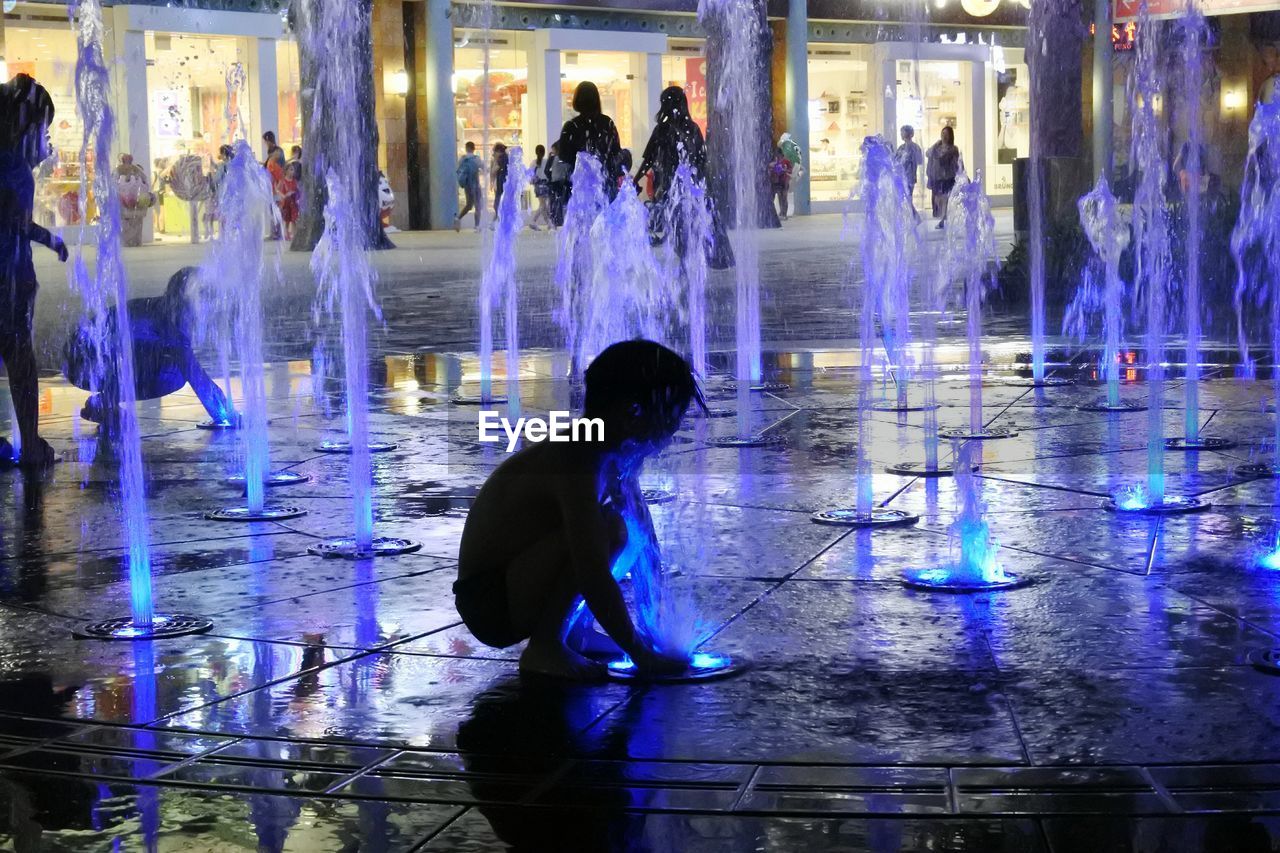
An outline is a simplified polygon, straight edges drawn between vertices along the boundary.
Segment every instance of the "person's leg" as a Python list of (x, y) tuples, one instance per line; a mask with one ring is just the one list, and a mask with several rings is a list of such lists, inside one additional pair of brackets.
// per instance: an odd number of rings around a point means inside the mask
[(38, 434), (38, 378), (37, 365), (29, 329), (11, 335), (0, 344), (0, 355), (8, 373), (10, 389), (21, 445), (21, 465), (43, 467), (56, 462), (56, 456), (50, 446)]
[(572, 567), (564, 531), (556, 531), (541, 540), (514, 560), (506, 569), (508, 613), (514, 632), (530, 639), (520, 659), (520, 668), (524, 671), (580, 679), (601, 677), (604, 668), (573, 650), (566, 644), (571, 618), (578, 608), (580, 597)]
[(474, 205), (475, 201), (472, 189), (470, 186), (464, 187), (465, 202), (464, 207), (460, 210), (455, 219), (455, 230), (460, 230), (461, 222), (467, 213), (471, 211)]

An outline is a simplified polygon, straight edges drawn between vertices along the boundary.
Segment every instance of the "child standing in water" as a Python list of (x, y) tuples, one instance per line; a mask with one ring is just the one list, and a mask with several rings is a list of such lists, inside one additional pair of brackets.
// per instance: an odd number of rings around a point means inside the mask
[[(604, 640), (588, 629), (590, 619), (576, 619), (582, 600), (612, 641), (644, 672), (682, 671), (688, 662), (661, 655), (633, 623), (615, 576), (625, 574), (637, 549), (656, 547), (651, 521), (637, 485), (642, 463), (669, 442), (691, 403), (706, 407), (688, 362), (672, 351), (648, 340), (632, 340), (611, 345), (595, 359), (585, 373), (584, 417), (603, 421), (603, 440), (590, 442), (538, 442), (512, 455), (495, 470), (478, 493), (465, 525), (459, 553), (459, 578), (454, 587), (458, 612), (476, 639), (492, 647), (508, 647), (528, 638), (529, 642), (520, 659), (520, 670), (574, 679), (601, 678), (605, 666), (583, 656), (593, 639)], [(647, 540), (628, 547), (628, 520)]]
[[(38, 434), (38, 395), (37, 368), (32, 339), (34, 306), (38, 285), (33, 265), (31, 242), (37, 242), (55, 252), (61, 262), (67, 261), (68, 252), (62, 240), (33, 222), (34, 188), (33, 169), (50, 156), (48, 129), (55, 113), (49, 93), (31, 77), (22, 73), (0, 87), (0, 356), (7, 370), (21, 444), (20, 464), (26, 467), (46, 467), (57, 460), (54, 451)], [(13, 448), (8, 441), (0, 437), (0, 462), (14, 458)]]

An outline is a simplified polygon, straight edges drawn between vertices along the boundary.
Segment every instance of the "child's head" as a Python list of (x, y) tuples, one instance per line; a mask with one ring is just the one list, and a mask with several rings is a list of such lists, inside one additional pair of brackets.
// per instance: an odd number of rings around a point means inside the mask
[(605, 442), (616, 447), (628, 440), (648, 446), (645, 452), (656, 450), (675, 433), (690, 404), (695, 402), (705, 411), (706, 407), (702, 392), (690, 366), (679, 354), (650, 340), (636, 339), (616, 343), (608, 347), (595, 358), (585, 372), (584, 415), (589, 418), (601, 418), (605, 424)]
[(292, 160), (286, 163), (284, 173), (285, 177), (290, 180), (297, 181), (301, 179), (301, 165), (297, 160)]
[(302, 147), (295, 145), (290, 148), (290, 159), (295, 160), (300, 160), (302, 156)]
[(50, 153), (48, 130), (54, 116), (54, 106), (48, 91), (27, 74), (19, 74), (0, 87), (0, 142), (5, 150), (20, 149), (27, 163), (33, 168), (46, 159)]
[(541, 144), (535, 145), (535, 155), (538, 160), (544, 159), (546, 153), (545, 147)]
[(467, 154), (473, 154), (476, 147), (474, 141), (467, 141), (464, 146)]
[(903, 125), (900, 130), (901, 137), (904, 142), (911, 141), (914, 136), (914, 128), (910, 125)]
[(172, 275), (166, 286), (165, 297), (171, 300), (186, 300), (188, 293), (188, 287), (198, 272), (198, 267), (188, 266), (180, 269)]

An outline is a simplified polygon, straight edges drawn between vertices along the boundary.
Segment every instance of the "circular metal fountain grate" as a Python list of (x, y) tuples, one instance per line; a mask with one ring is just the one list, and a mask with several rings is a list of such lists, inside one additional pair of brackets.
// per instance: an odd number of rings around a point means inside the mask
[(1114, 406), (1107, 402), (1106, 398), (1102, 398), (1092, 403), (1080, 405), (1077, 410), (1087, 412), (1121, 413), (1146, 411), (1147, 407), (1140, 402), (1124, 400)]
[(234, 430), (238, 428), (238, 423), (233, 420), (207, 420), (197, 424), (198, 428), (205, 430), (217, 431), (228, 430)]
[(699, 652), (694, 654), (688, 668), (678, 673), (660, 674), (652, 674), (641, 671), (628, 659), (624, 658), (607, 662), (606, 667), (610, 680), (667, 684), (697, 682), (725, 678), (742, 672), (750, 666), (750, 660), (744, 656), (731, 657), (727, 655)]
[(675, 494), (669, 490), (653, 488), (648, 489), (642, 489), (642, 497), (646, 504), (661, 504), (670, 502), (675, 499)]
[(1166, 496), (1161, 503), (1141, 506), (1123, 507), (1116, 503), (1114, 498), (1108, 499), (1104, 504), (1105, 508), (1119, 514), (1146, 515), (1174, 515), (1192, 513), (1208, 510), (1212, 505), (1208, 502), (1195, 497), (1179, 496)]
[(504, 395), (492, 394), (487, 397), (479, 395), (470, 395), (456, 394), (450, 398), (450, 402), (456, 405), (485, 407), (483, 406), (503, 405), (508, 402), (508, 398)]
[(354, 538), (341, 538), (329, 540), (309, 547), (308, 552), (313, 555), (337, 559), (368, 559), (417, 552), (421, 547), (420, 543), (400, 537), (375, 537), (370, 548), (366, 549), (358, 548)]
[(119, 640), (132, 640), (157, 639), (209, 632), (213, 625), (212, 621), (203, 617), (186, 614), (155, 614), (150, 625), (142, 626), (135, 623), (132, 617), (124, 617), (83, 625), (73, 630), (73, 635), (80, 639)]
[(1235, 474), (1240, 477), (1259, 478), (1267, 478), (1280, 476), (1280, 468), (1275, 463), (1257, 462), (1241, 464), (1235, 468)]
[(753, 392), (766, 393), (775, 393), (788, 390), (791, 387), (786, 383), (774, 381), (764, 381), (751, 384), (749, 390)]
[(1042, 388), (1069, 386), (1075, 384), (1073, 380), (1068, 378), (1047, 376), (1040, 380), (1036, 380), (1031, 378), (1018, 378), (1006, 380), (1004, 384), (1011, 387)]
[(1209, 436), (1201, 436), (1196, 439), (1189, 441), (1184, 437), (1165, 438), (1165, 449), (1170, 450), (1182, 450), (1189, 451), (1230, 449), (1236, 445), (1235, 441), (1224, 438)]
[(860, 515), (855, 508), (842, 508), (822, 511), (813, 514), (810, 519), (816, 524), (862, 528), (915, 525), (919, 520), (919, 516), (902, 510), (879, 508), (873, 509), (870, 516)]
[(941, 408), (940, 404), (935, 403), (930, 405), (922, 404), (899, 403), (895, 401), (882, 401), (871, 404), (870, 408), (874, 411), (880, 412), (901, 413), (906, 413), (932, 411)]
[[(337, 454), (350, 454), (352, 450), (350, 442), (344, 439), (324, 440), (313, 448), (318, 452)], [(390, 441), (376, 441), (372, 440), (368, 442), (369, 452), (374, 453), (390, 452), (397, 449), (398, 444)]]
[(955, 473), (953, 468), (943, 464), (932, 468), (927, 467), (925, 463), (907, 462), (887, 466), (885, 470), (889, 473), (904, 476), (933, 478), (951, 476)]
[(1248, 662), (1257, 669), (1268, 674), (1280, 675), (1280, 649), (1274, 648), (1270, 649), (1255, 649), (1248, 654)]
[(729, 448), (745, 448), (774, 446), (782, 443), (782, 435), (775, 433), (756, 433), (749, 437), (729, 436), (713, 438), (708, 442), (711, 446)]
[(920, 590), (956, 594), (966, 594), (1013, 589), (1029, 585), (1035, 578), (1005, 572), (1002, 579), (989, 581), (981, 580), (976, 581), (958, 577), (953, 567), (938, 567), (934, 568), (907, 570), (900, 578), (901, 583), (908, 588)]
[(975, 432), (967, 428), (954, 428), (939, 431), (939, 437), (946, 440), (993, 440), (1011, 438), (1018, 434), (1016, 430), (1003, 427), (990, 427)]
[[(278, 471), (270, 473), (264, 481), (264, 485), (271, 487), (294, 485), (309, 482), (311, 478), (309, 474), (287, 471)], [(233, 475), (226, 478), (226, 484), (238, 486), (245, 486), (246, 480), (244, 475)]]
[(205, 518), (211, 520), (233, 522), (277, 521), (300, 517), (307, 514), (307, 510), (295, 505), (281, 504), (267, 504), (261, 510), (255, 511), (246, 506), (223, 508), (205, 513)]

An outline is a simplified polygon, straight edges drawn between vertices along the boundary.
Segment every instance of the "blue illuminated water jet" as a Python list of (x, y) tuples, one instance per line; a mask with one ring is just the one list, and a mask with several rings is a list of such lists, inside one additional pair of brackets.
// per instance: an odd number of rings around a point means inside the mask
[(998, 558), (999, 547), (992, 537), (986, 520), (981, 481), (974, 469), (981, 452), (979, 442), (970, 440), (961, 443), (956, 452), (955, 477), (960, 514), (950, 528), (952, 547), (959, 543), (958, 559), (944, 566), (910, 570), (903, 575), (903, 583), (910, 587), (960, 593), (1012, 588), (1027, 583), (1028, 579), (1005, 571)]
[[(72, 286), (82, 295), (94, 340), (110, 345), (95, 347), (99, 359), (115, 359), (112, 367), (102, 362), (94, 367), (99, 378), (115, 372), (120, 397), (119, 408), (118, 451), (122, 510), (128, 554), (132, 629), (141, 637), (151, 632), (155, 618), (152, 593), (149, 528), (145, 502), (144, 473), (136, 411), (133, 335), (127, 307), (128, 291), (120, 244), (120, 204), (112, 175), (111, 152), (114, 139), (114, 115), (111, 107), (110, 78), (102, 47), (105, 30), (99, 0), (78, 0), (68, 8), (79, 47), (75, 73), (77, 112), (84, 128), (80, 156), (80, 199), (89, 197), (88, 174), (94, 174), (92, 192), (100, 212), (96, 229), (97, 256), (95, 273), (90, 276), (83, 255), (87, 226), (83, 220), (71, 276)], [(111, 303), (115, 303), (115, 329), (109, 328)]]

